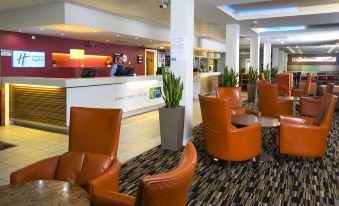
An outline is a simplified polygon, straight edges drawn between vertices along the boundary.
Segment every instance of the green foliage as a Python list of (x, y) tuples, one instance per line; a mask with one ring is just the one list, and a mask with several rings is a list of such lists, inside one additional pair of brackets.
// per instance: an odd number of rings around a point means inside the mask
[(167, 71), (165, 67), (162, 67), (162, 68), (163, 87), (161, 93), (166, 105), (166, 108), (178, 108), (179, 106), (180, 101), (182, 98), (183, 87), (183, 83), (181, 82), (180, 77), (176, 78), (173, 72), (172, 72), (168, 70)]
[(229, 71), (228, 66), (225, 66), (224, 68), (224, 72), (221, 76), (220, 86), (223, 87), (237, 87), (238, 83), (238, 77), (239, 75), (235, 71), (231, 69)]
[(271, 74), (270, 68), (268, 63), (266, 66), (266, 69), (263, 69), (264, 76), (266, 80), (270, 80)]
[(258, 69), (253, 69), (252, 65), (251, 67), (250, 65), (249, 72), (249, 78), (248, 76), (249, 80), (249, 83), (253, 85), (254, 84), (256, 84), (256, 80), (257, 80), (259, 76)]
[(271, 73), (272, 71), (272, 78), (275, 78), (278, 73), (279, 68), (280, 67), (276, 66), (274, 68), (273, 66)]

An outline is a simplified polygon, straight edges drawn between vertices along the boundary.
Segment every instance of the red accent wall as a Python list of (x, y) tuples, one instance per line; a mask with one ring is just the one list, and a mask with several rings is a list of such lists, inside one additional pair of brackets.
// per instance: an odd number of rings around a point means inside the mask
[[(68, 68), (52, 68), (52, 53), (69, 53), (70, 49), (84, 49), (86, 55), (96, 55), (111, 56), (115, 53), (125, 53), (128, 57), (128, 62), (124, 63), (126, 67), (135, 67), (135, 73), (138, 75), (144, 75), (145, 71), (144, 60), (142, 64), (137, 64), (137, 55), (145, 55), (145, 49), (141, 47), (137, 47), (118, 45), (106, 43), (96, 43), (96, 48), (85, 47), (85, 41), (51, 36), (35, 35), (35, 40), (32, 40), (32, 34), (19, 33), (15, 32), (0, 31), (0, 49), (17, 50), (40, 51), (46, 52), (46, 68), (12, 68), (12, 57), (1, 57), (0, 74), (2, 76), (19, 76), (42, 77), (58, 77), (67, 78), (78, 77), (82, 74), (82, 69)], [(97, 72), (97, 77), (110, 76), (110, 68), (99, 68)], [(131, 64), (128, 64), (129, 60)]]

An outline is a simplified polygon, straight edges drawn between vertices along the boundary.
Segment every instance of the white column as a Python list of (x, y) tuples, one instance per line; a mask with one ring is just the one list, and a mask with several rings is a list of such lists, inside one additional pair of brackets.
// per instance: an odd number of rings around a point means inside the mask
[(285, 69), (284, 56), (285, 58), (284, 52), (283, 50), (279, 50), (279, 56), (278, 54), (279, 58), (278, 60), (279, 64), (279, 72), (277, 73), (280, 73), (284, 71)]
[(235, 71), (239, 73), (239, 52), (240, 32), (240, 26), (237, 24), (234, 24), (230, 25), (226, 25), (226, 58), (225, 62), (229, 69), (231, 68)]
[(272, 67), (280, 66), (279, 65), (279, 48), (275, 47), (277, 48), (273, 48), (272, 55)]
[(286, 73), (287, 71), (288, 67), (287, 69), (288, 65), (288, 53), (286, 52), (284, 52), (284, 66)]
[(250, 65), (255, 69), (259, 69), (260, 45), (260, 41), (259, 36), (254, 36), (250, 38)]
[(192, 75), (193, 67), (193, 53), (194, 31), (194, 0), (172, 0), (171, 3), (171, 70), (177, 75), (175, 76), (180, 76), (183, 82), (184, 89), (183, 92), (183, 98), (181, 102), (181, 105), (185, 106), (184, 136), (184, 142), (188, 141), (192, 137), (193, 119), (193, 79)]
[(271, 43), (265, 43), (264, 46), (264, 51), (263, 62), (263, 66), (265, 69), (268, 64), (270, 69), (271, 67)]

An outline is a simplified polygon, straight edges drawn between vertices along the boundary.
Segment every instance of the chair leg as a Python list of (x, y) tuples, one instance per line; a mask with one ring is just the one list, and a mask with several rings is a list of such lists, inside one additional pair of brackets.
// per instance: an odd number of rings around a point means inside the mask
[(255, 161), (255, 168), (259, 168), (258, 167), (260, 163), (260, 156), (261, 158), (260, 154), (256, 156), (255, 159), (256, 163)]
[(324, 162), (323, 157), (320, 157), (319, 160), (319, 164), (321, 169), (324, 169), (325, 165), (324, 167)]
[(279, 159), (279, 164), (281, 164), (285, 161), (286, 157), (286, 155), (284, 154), (280, 154)]

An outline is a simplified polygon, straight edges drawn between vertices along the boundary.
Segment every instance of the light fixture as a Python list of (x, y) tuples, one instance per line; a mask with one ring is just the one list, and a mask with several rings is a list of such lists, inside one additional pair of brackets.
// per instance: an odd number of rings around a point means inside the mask
[(45, 29), (42, 27), (39, 29), (42, 31)]
[(69, 25), (65, 25), (65, 28), (69, 28)]
[(70, 49), (70, 59), (72, 59), (81, 60), (85, 58), (84, 51), (85, 50), (77, 49)]
[(298, 46), (294, 47), (298, 49), (300, 47)]
[(64, 33), (61, 33), (60, 36), (64, 36)]
[(135, 37), (133, 38), (136, 40), (139, 38)]
[(22, 32), (21, 28), (20, 30), (19, 28), (18, 32)]
[(116, 33), (116, 37), (119, 37), (121, 35), (117, 34)]
[(253, 28), (251, 29), (258, 33), (269, 32), (277, 32), (288, 31), (305, 30), (306, 28), (306, 26), (282, 26), (278, 27), (274, 27), (258, 28)]
[(149, 42), (152, 42), (152, 40), (149, 40)]
[(98, 31), (96, 30), (92, 31), (95, 33)]
[(280, 42), (283, 46), (284, 42), (283, 41)]
[(158, 48), (163, 49), (166, 47), (161, 46)]
[(108, 41), (110, 40), (106, 40), (106, 43), (110, 42)]

